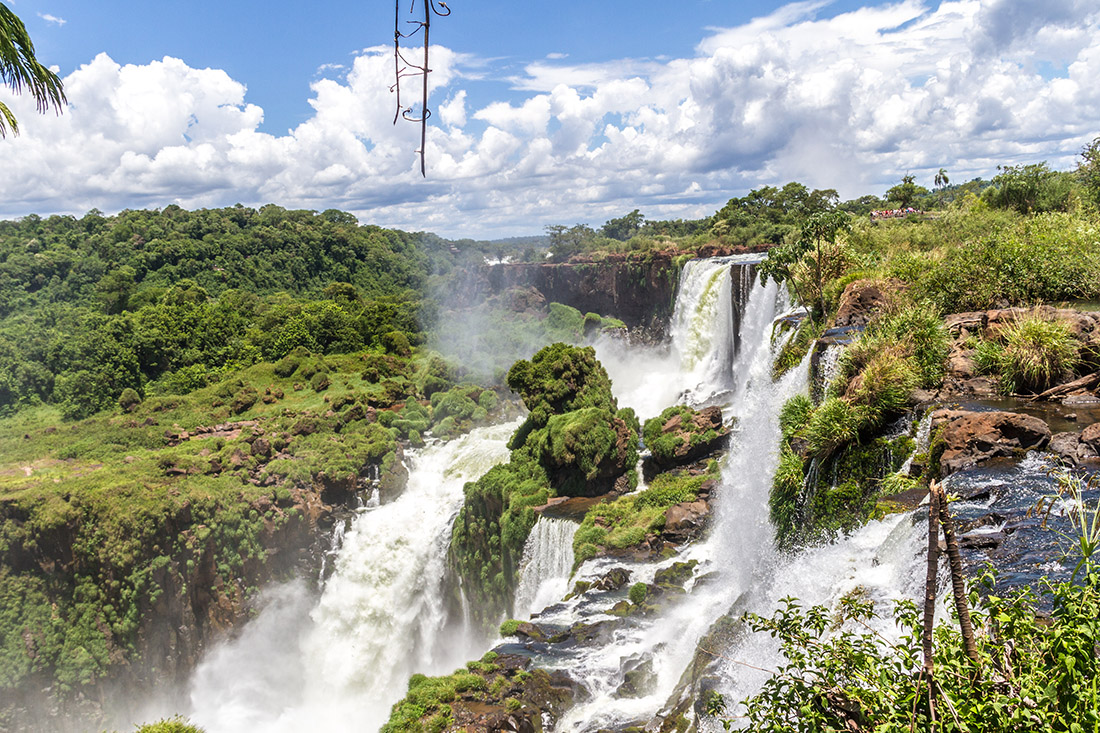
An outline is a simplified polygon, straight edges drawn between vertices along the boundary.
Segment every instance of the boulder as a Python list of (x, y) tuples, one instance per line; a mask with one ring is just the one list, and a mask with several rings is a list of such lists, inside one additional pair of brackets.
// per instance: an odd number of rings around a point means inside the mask
[(1078, 433), (1070, 432), (1061, 432), (1053, 435), (1048, 446), (1048, 450), (1061, 458), (1071, 464), (1076, 464), (1078, 451), (1080, 443), (1080, 437)]
[(902, 281), (895, 279), (882, 280), (856, 280), (847, 285), (840, 298), (837, 316), (835, 322), (836, 327), (866, 326), (878, 312), (882, 312), (883, 308), (889, 305), (892, 299), (892, 294), (907, 286)]
[(251, 454), (254, 456), (260, 456), (266, 458), (270, 458), (272, 453), (272, 448), (269, 440), (263, 437), (259, 437), (252, 441), (251, 450)]
[(1080, 435), (1080, 442), (1089, 446), (1094, 453), (1100, 453), (1100, 423), (1093, 423), (1083, 429)]
[(715, 405), (697, 411), (684, 406), (677, 406), (664, 411), (660, 417), (646, 421), (644, 435), (646, 446), (651, 450), (652, 462), (658, 469), (682, 465), (696, 461), (725, 446), (729, 439), (730, 429), (724, 424), (721, 409)]
[(671, 506), (666, 510), (665, 519), (665, 526), (662, 534), (664, 538), (672, 542), (680, 543), (698, 536), (704, 528), (710, 513), (710, 508), (707, 502), (698, 500), (691, 502), (684, 502)]
[(932, 427), (934, 431), (942, 428), (941, 437), (945, 447), (940, 458), (941, 474), (945, 476), (956, 471), (976, 465), (992, 458), (1017, 456), (1031, 450), (1045, 448), (1051, 439), (1051, 430), (1044, 421), (1031, 415), (1002, 411), (975, 412), (940, 409), (932, 415)]
[(631, 574), (626, 568), (616, 567), (610, 570), (593, 583), (592, 582), (591, 590), (610, 591), (614, 591), (620, 589), (630, 580)]

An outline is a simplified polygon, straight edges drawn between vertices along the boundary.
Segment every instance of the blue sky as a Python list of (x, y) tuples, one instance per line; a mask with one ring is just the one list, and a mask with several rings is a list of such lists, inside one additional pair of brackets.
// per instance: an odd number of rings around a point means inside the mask
[(393, 97), (387, 92), (394, 7), (388, 2), (287, 3), (277, 0), (174, 3), (139, 1), (4, 0), (27, 23), (42, 62), (55, 66), (66, 80), (71, 106), (62, 117), (36, 116), (20, 98), (8, 102), (19, 114), (24, 134), (0, 142), (0, 217), (144, 207), (280, 203), (288, 207), (343, 208), (370, 222), (463, 237), (537, 233), (549, 223), (600, 222), (638, 207), (651, 218), (704, 216), (749, 188), (793, 180), (839, 188), (843, 197), (882, 192), (908, 170), (927, 186), (940, 166), (956, 180), (993, 175), (998, 164), (1046, 160), (1065, 169), (1085, 142), (1100, 133), (1100, 10), (1092, 0), (956, 0), (949, 2), (733, 2), (718, 0), (530, 3), (452, 0), (453, 15), (433, 22), (433, 123), (428, 149), (428, 180), (420, 180), (415, 157), (419, 132), (410, 124), (391, 127)]

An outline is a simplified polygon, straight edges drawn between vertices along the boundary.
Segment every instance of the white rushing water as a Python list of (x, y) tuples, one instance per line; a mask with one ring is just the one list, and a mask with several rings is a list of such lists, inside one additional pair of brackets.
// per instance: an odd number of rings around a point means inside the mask
[(191, 684), (192, 720), (210, 733), (376, 730), (387, 720), (391, 705), (403, 696), (411, 673), (439, 674), (449, 672), (472, 656), (478, 656), (487, 640), (473, 636), (463, 626), (462, 614), (450, 612), (445, 592), (446, 556), (453, 520), (462, 504), (462, 486), (508, 458), (506, 442), (519, 422), (475, 430), (451, 442), (430, 446), (413, 457), (408, 487), (397, 501), (360, 513), (342, 539), (335, 569), (316, 603), (303, 583), (280, 588), (257, 618), (246, 626), (240, 637), (213, 650), (198, 667)]
[[(658, 415), (665, 408), (680, 402), (696, 406), (729, 402), (738, 333), (734, 330), (739, 322), (743, 338), (745, 318), (735, 318), (735, 314), (746, 314), (748, 294), (754, 292), (755, 270), (751, 265), (759, 260), (760, 255), (736, 255), (732, 256), (692, 260), (684, 265), (670, 327), (669, 343), (659, 347), (628, 345), (617, 339), (603, 338), (596, 343), (597, 355), (611, 378), (620, 407), (632, 407), (641, 419)], [(734, 276), (738, 281), (736, 291), (742, 299), (735, 303)]]
[[(831, 602), (858, 585), (876, 600), (908, 593), (909, 563), (920, 533), (904, 516), (873, 523), (843, 541), (784, 558), (774, 550), (768, 498), (779, 452), (778, 408), (790, 397), (808, 391), (809, 358), (778, 381), (771, 380), (772, 360), (785, 339), (772, 339), (773, 322), (789, 307), (785, 289), (759, 283), (745, 256), (689, 261), (683, 272), (668, 344), (663, 348), (638, 347), (608, 340), (597, 343), (597, 355), (610, 374), (620, 406), (632, 406), (643, 420), (676, 403), (721, 405), (726, 419), (737, 417), (738, 427), (720, 475), (709, 536), (672, 557), (649, 562), (599, 558), (583, 563), (572, 578), (574, 522), (541, 516), (526, 542), (515, 600), (515, 616), (558, 628), (614, 618), (606, 613), (625, 593), (590, 593), (562, 601), (573, 581), (596, 579), (615, 566), (629, 570), (631, 583), (652, 582), (656, 573), (676, 562), (696, 561), (695, 578), (682, 598), (655, 614), (630, 618), (599, 644), (570, 646), (535, 660), (543, 667), (564, 669), (588, 690), (553, 728), (558, 731), (587, 731), (650, 720), (664, 706), (710, 625), (737, 603), (767, 615), (782, 595), (798, 595), (810, 602)], [(217, 647), (202, 663), (193, 678), (191, 718), (210, 733), (377, 730), (404, 691), (411, 673), (441, 674), (483, 654), (492, 644), (464, 628), (461, 604), (447, 599), (446, 560), (451, 524), (462, 502), (462, 485), (507, 457), (506, 442), (517, 423), (484, 429), (413, 455), (409, 487), (397, 502), (363, 511), (341, 538), (334, 571), (319, 595), (305, 583), (272, 590), (265, 610), (234, 640)], [(736, 701), (759, 686), (762, 678), (733, 663), (723, 670), (720, 689)], [(778, 663), (773, 641), (752, 636), (730, 654), (768, 669)], [(624, 692), (625, 671), (643, 666), (653, 671), (642, 688)]]
[(540, 516), (526, 541), (520, 567), (514, 603), (514, 618), (524, 619), (562, 598), (569, 591), (569, 579), (574, 565), (573, 539), (578, 527), (576, 522), (566, 519)]

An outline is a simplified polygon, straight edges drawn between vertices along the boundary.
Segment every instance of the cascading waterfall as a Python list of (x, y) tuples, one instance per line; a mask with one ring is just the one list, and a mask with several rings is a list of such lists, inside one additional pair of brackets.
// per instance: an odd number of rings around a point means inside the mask
[(191, 683), (192, 719), (211, 733), (255, 731), (348, 730), (377, 729), (387, 720), (391, 706), (404, 694), (409, 676), (415, 672), (440, 675), (479, 653), (487, 640), (464, 635), (462, 618), (451, 618), (445, 594), (446, 558), (452, 523), (463, 501), (463, 485), (508, 457), (506, 442), (519, 422), (475, 430), (448, 443), (434, 445), (413, 456), (408, 488), (395, 502), (361, 512), (344, 535), (334, 572), (314, 605), (302, 599), (306, 591), (301, 584), (291, 586), (246, 627), (239, 638), (214, 650), (199, 666)]
[(670, 328), (670, 344), (662, 349), (623, 345), (620, 341), (606, 339), (596, 343), (597, 355), (611, 377), (620, 406), (633, 408), (642, 419), (654, 416), (672, 404), (685, 403), (695, 406), (728, 402), (733, 384), (734, 363), (742, 338), (756, 338), (745, 333), (745, 326), (754, 319), (748, 312), (756, 278), (755, 264), (760, 255), (736, 255), (723, 257), (692, 260), (684, 265)]
[[(781, 594), (829, 600), (860, 584), (876, 597), (903, 591), (904, 565), (921, 533), (901, 516), (870, 524), (841, 543), (782, 558), (773, 548), (767, 501), (779, 451), (778, 411), (785, 400), (808, 389), (809, 357), (778, 381), (771, 380), (771, 361), (784, 339), (772, 339), (773, 325), (789, 305), (785, 289), (760, 283), (748, 256), (689, 261), (684, 270), (671, 328), (671, 347), (663, 352), (608, 341), (597, 344), (598, 356), (610, 373), (619, 405), (633, 407), (644, 420), (677, 403), (718, 404), (741, 424), (724, 463), (710, 536), (657, 563), (600, 557), (581, 564), (574, 579), (596, 579), (612, 567), (627, 567), (631, 583), (653, 581), (656, 572), (678, 561), (697, 560), (696, 577), (709, 576), (706, 583), (688, 583), (688, 593), (653, 616), (641, 616), (617, 627), (607, 643), (550, 650), (537, 664), (565, 669), (586, 687), (588, 696), (556, 723), (555, 731), (582, 731), (648, 721), (664, 706), (710, 625), (738, 601), (767, 614)], [(447, 603), (445, 575), (451, 523), (462, 502), (462, 486), (507, 456), (506, 442), (517, 423), (478, 430), (453, 442), (429, 447), (413, 457), (408, 490), (394, 503), (363, 509), (342, 537), (333, 572), (320, 595), (302, 583), (276, 589), (266, 609), (234, 640), (218, 647), (202, 662), (193, 679), (191, 718), (211, 733), (246, 731), (374, 730), (384, 723), (412, 673), (441, 674), (483, 654), (492, 642), (469, 633), (457, 603)], [(563, 602), (572, 570), (573, 521), (541, 517), (527, 540), (515, 601), (516, 618), (539, 612), (539, 623), (563, 627), (601, 620), (621, 595), (583, 595)], [(775, 646), (751, 636), (733, 653), (767, 668), (776, 665)], [(723, 671), (722, 690), (737, 699), (761, 683), (734, 665)], [(625, 669), (653, 669), (645, 689), (622, 693)]]
[[(568, 670), (586, 686), (592, 698), (569, 711), (557, 725), (558, 731), (589, 730), (650, 718), (664, 704), (693, 655), (696, 643), (709, 627), (751, 583), (771, 553), (771, 529), (767, 513), (767, 497), (778, 456), (779, 438), (778, 411), (784, 400), (807, 389), (808, 360), (776, 383), (771, 380), (772, 349), (771, 329), (773, 321), (786, 307), (785, 295), (774, 283), (754, 285), (742, 315), (741, 348), (724, 383), (733, 394), (728, 412), (753, 429), (739, 432), (723, 469), (716, 522), (708, 540), (689, 547), (678, 557), (659, 563), (630, 564), (631, 582), (651, 582), (656, 572), (675, 561), (696, 560), (702, 565), (697, 574), (716, 573), (710, 582), (693, 589), (680, 603), (670, 605), (656, 618), (639, 620), (635, 625), (617, 630), (611, 642), (601, 648), (579, 648), (566, 658), (546, 662)], [(603, 612), (618, 599), (610, 598), (599, 604), (580, 599), (557, 606), (543, 621), (562, 623)], [(644, 695), (635, 697), (620, 694), (625, 669), (638, 662), (653, 666), (653, 683)], [(600, 559), (586, 563), (578, 570), (578, 579), (593, 578), (622, 562)]]
[(569, 591), (568, 581), (574, 565), (573, 539), (578, 527), (577, 523), (566, 519), (542, 516), (537, 521), (526, 541), (521, 562), (514, 603), (514, 618), (524, 619), (561, 598)]

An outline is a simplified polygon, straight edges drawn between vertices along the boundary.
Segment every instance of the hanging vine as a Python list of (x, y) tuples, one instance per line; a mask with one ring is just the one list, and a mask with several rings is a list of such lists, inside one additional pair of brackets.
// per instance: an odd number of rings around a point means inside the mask
[[(427, 122), (431, 114), (428, 104), (428, 75), (431, 71), (429, 63), (429, 40), (431, 20), (432, 16), (446, 17), (452, 12), (445, 2), (433, 0), (420, 0), (424, 12), (423, 19), (405, 20), (406, 24), (414, 26), (407, 34), (401, 31), (401, 0), (395, 0), (394, 56), (395, 60), (395, 83), (389, 89), (396, 94), (395, 126), (399, 118), (421, 125), (421, 141), (419, 151), (422, 176), (426, 177), (425, 156)], [(422, 95), (419, 116), (411, 105), (403, 105), (401, 95), (401, 79), (417, 76), (422, 77)], [(401, 41), (415, 36), (423, 31), (423, 63), (415, 63), (408, 60), (402, 52)], [(417, 0), (410, 0), (409, 15), (416, 11)]]

